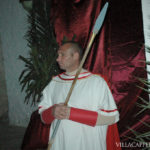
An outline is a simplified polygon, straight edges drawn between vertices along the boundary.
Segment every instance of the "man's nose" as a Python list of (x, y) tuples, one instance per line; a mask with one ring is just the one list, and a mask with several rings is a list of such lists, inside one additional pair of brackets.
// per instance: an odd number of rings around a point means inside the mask
[(58, 56), (56, 60), (58, 63), (60, 60), (60, 56)]

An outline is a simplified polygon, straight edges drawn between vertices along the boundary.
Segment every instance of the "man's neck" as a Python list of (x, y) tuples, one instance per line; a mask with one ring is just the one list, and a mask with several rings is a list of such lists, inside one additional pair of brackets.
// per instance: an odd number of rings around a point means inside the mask
[[(72, 75), (76, 75), (76, 73), (78, 69), (75, 70), (70, 72), (68, 71), (66, 71), (66, 74), (71, 76)], [(85, 69), (82, 68), (81, 71), (81, 73), (86, 71), (85, 70)]]

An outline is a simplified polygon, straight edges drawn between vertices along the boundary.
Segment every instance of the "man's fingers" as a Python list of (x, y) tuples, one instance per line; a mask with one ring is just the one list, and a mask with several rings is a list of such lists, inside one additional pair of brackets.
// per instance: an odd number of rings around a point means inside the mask
[(56, 115), (56, 119), (60, 119), (61, 120), (62, 119), (66, 119), (66, 114), (60, 114), (62, 113)]
[(60, 103), (56, 105), (62, 105), (60, 106), (64, 105), (64, 103)]
[(53, 113), (54, 117), (57, 119), (68, 119), (70, 114), (70, 108), (64, 105), (64, 103), (59, 103), (61, 104), (57, 104), (54, 106)]

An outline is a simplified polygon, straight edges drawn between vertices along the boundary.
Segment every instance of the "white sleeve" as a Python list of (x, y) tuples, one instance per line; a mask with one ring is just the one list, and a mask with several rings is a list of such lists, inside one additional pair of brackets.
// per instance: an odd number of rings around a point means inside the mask
[(51, 100), (52, 94), (51, 96), (52, 90), (52, 84), (51, 83), (47, 85), (43, 91), (42, 94), (41, 102), (38, 104), (39, 112), (40, 115), (43, 111), (51, 106), (52, 106), (52, 98)]
[(101, 98), (100, 102), (102, 102), (98, 105), (100, 106), (98, 112), (100, 115), (107, 116), (115, 116), (115, 124), (119, 119), (119, 113), (115, 102), (112, 94), (106, 82), (104, 81), (106, 80), (102, 80), (101, 82), (100, 95), (100, 100)]

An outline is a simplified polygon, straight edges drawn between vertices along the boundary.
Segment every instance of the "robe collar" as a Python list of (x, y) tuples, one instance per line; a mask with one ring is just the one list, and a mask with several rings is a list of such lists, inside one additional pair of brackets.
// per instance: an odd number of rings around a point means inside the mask
[[(75, 75), (69, 75), (72, 74), (72, 73), (66, 74), (68, 73), (63, 73), (58, 75), (58, 77), (62, 80), (66, 80), (71, 81), (69, 80), (74, 80), (76, 72), (73, 73)], [(84, 69), (82, 69), (80, 75), (79, 73), (78, 79), (83, 79), (88, 77), (92, 75), (92, 73)]]

